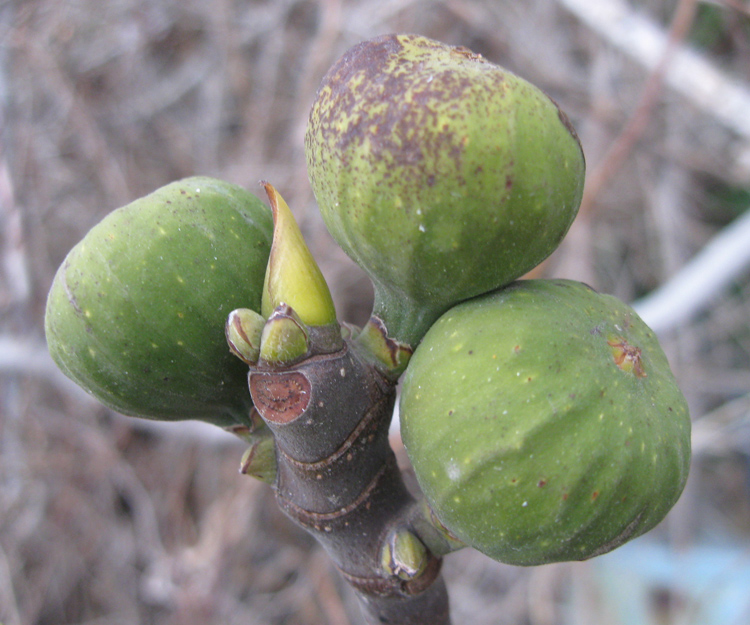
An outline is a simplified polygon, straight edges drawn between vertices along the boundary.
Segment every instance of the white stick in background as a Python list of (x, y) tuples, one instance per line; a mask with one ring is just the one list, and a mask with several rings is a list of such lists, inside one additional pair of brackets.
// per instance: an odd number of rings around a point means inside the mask
[(634, 308), (647, 324), (658, 334), (662, 334), (689, 321), (692, 317), (703, 310), (733, 281), (739, 278), (746, 270), (750, 269), (750, 209), (744, 213), (720, 232), (692, 259), (670, 279), (650, 294), (635, 303)]

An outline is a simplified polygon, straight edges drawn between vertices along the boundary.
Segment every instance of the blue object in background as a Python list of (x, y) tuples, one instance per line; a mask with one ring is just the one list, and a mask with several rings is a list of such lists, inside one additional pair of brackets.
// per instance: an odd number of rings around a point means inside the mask
[[(586, 589), (587, 593), (593, 590), (600, 600), (606, 615), (598, 615), (606, 625), (750, 625), (750, 544), (698, 545), (679, 550), (647, 539), (641, 539), (629, 543), (608, 554), (594, 559), (587, 563), (588, 571), (586, 582), (595, 587)], [(579, 625), (588, 619), (579, 620), (583, 615), (573, 614), (569, 625)]]

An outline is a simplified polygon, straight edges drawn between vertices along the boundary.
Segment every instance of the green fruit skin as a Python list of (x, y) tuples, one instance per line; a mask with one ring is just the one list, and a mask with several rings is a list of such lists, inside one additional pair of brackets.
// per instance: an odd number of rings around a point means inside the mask
[(416, 341), (437, 317), (454, 303), (505, 285), (535, 267), (558, 246), (576, 215), (582, 194), (585, 164), (580, 142), (567, 119), (551, 99), (531, 84), (463, 48), (455, 48), (415, 35), (388, 35), (358, 44), (334, 65), (323, 80), (310, 114), (305, 146), (310, 180), (326, 225), (338, 244), (371, 276), (376, 288), (376, 311), (385, 321), (391, 335)]
[[(655, 337), (633, 310), (612, 296), (602, 295), (575, 281), (522, 281), (452, 308), (436, 322), (415, 352), (404, 377), (400, 408), (403, 440), (424, 494), (440, 520), (462, 541), (497, 560), (514, 565), (535, 565), (559, 561), (580, 560), (604, 553), (645, 532), (660, 522), (677, 500), (686, 482), (690, 460), (690, 421), (687, 406)], [(616, 350), (609, 345), (622, 339), (640, 350), (639, 375), (616, 362)]]
[(265, 270), (270, 248), (273, 227), (271, 211), (258, 198), (237, 186), (206, 177), (191, 177), (166, 186), (111, 213), (96, 226), (70, 252), (56, 274), (47, 301), (45, 328), (50, 353), (62, 371), (104, 404), (124, 414), (164, 420), (201, 419), (221, 426), (247, 422), (252, 403), (247, 385), (247, 367), (230, 353), (223, 333), (227, 315), (235, 308), (246, 307), (259, 310)]

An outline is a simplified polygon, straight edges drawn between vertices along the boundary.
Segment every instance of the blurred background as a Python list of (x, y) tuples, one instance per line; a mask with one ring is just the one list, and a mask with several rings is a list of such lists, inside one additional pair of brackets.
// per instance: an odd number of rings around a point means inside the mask
[(694, 457), (690, 482), (677, 507), (656, 530), (609, 555), (586, 562), (526, 569), (503, 566), (467, 549), (445, 559), (454, 623), (526, 625), (747, 625), (750, 621), (750, 193), (750, 3), (743, 0), (217, 0), (7, 0), (0, 3), (0, 604), (1, 625), (359, 625), (359, 608), (317, 545), (278, 513), (270, 488), (237, 473), (243, 446), (225, 433), (180, 423), (161, 427), (113, 414), (65, 380), (47, 356), (43, 334), (44, 301), (55, 270), (71, 247), (108, 212), (175, 179), (199, 173), (237, 182), (262, 196), (258, 180), (269, 179), (289, 201), (333, 291), (340, 318), (361, 324), (369, 315), (372, 291), (362, 273), (336, 248), (323, 226), (306, 179), (302, 140), (309, 108), (323, 73), (351, 44), (384, 32), (414, 32), (468, 47), (532, 81), (556, 99), (575, 124), (587, 155), (588, 181), (582, 210), (565, 243), (536, 275), (575, 278), (636, 305), (659, 334), (694, 415)]

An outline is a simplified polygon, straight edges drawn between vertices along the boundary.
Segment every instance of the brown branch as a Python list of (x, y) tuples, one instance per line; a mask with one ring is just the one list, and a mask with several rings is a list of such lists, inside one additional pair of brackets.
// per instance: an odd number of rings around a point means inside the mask
[(440, 572), (442, 561), (423, 544), (424, 556), (412, 572), (408, 566), (388, 568), (387, 547), (392, 536), (407, 534), (419, 542), (417, 506), (404, 483), (388, 438), (390, 421), (395, 401), (395, 383), (383, 376), (348, 343), (337, 353), (315, 355), (290, 367), (273, 368), (262, 364), (250, 368), (249, 382), (256, 408), (274, 435), (276, 443), (277, 478), (275, 484), (277, 502), (286, 515), (316, 538), (325, 549), (346, 581), (355, 589), (369, 623), (400, 625), (424, 624), (449, 625), (447, 593)]

